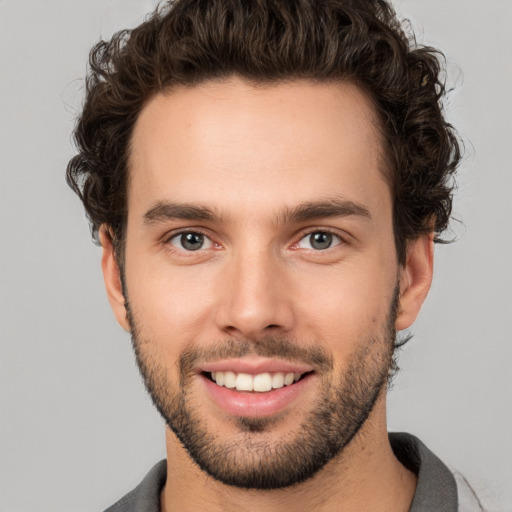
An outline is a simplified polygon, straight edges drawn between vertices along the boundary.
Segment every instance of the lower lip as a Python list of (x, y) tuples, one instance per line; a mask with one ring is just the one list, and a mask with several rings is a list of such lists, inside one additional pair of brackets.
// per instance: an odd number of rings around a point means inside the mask
[(200, 373), (200, 377), (203, 382), (207, 392), (221, 409), (231, 415), (239, 417), (266, 417), (274, 415), (282, 411), (291, 405), (305, 392), (307, 387), (313, 382), (314, 378), (313, 374), (308, 374), (299, 381), (291, 385), (265, 392), (241, 392), (221, 386), (219, 386), (204, 375)]

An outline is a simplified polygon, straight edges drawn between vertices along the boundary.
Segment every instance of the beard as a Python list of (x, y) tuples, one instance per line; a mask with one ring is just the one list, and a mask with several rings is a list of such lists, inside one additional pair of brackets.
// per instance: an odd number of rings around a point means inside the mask
[[(307, 348), (291, 337), (265, 337), (256, 341), (227, 339), (207, 348), (192, 344), (182, 352), (178, 362), (179, 384), (175, 385), (170, 373), (177, 370), (165, 365), (152, 346), (152, 341), (144, 335), (126, 301), (126, 306), (137, 363), (146, 388), (156, 408), (196, 464), (215, 480), (237, 488), (268, 490), (288, 487), (309, 479), (334, 458), (339, 457), (367, 420), (381, 392), (388, 382), (395, 367), (393, 358), (396, 333), (395, 327), (399, 298), (397, 286), (386, 318), (372, 337), (361, 341), (356, 352), (352, 354), (343, 370), (336, 373), (332, 356), (318, 344), (313, 343)], [(273, 357), (312, 365), (319, 380), (319, 392), (309, 410), (301, 420), (277, 439), (273, 428), (281, 421), (281, 417), (241, 417), (232, 419), (237, 433), (231, 436), (222, 435), (222, 429), (207, 428), (209, 421), (195, 398), (196, 363), (227, 358), (239, 358), (247, 355)]]

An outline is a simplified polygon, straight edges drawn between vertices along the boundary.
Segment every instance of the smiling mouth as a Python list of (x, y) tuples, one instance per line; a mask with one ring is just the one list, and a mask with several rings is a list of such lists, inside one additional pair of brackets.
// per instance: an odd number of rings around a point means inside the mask
[(272, 373), (266, 372), (254, 375), (243, 373), (236, 373), (232, 371), (203, 372), (203, 374), (210, 380), (220, 386), (237, 391), (262, 393), (292, 385), (313, 372), (297, 373), (272, 372)]

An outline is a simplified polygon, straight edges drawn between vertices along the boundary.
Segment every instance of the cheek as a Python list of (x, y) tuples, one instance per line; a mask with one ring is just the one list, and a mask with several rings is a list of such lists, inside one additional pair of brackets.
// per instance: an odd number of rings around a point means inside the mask
[(127, 264), (126, 274), (128, 293), (131, 308), (139, 329), (156, 344), (169, 345), (171, 341), (173, 347), (182, 349), (185, 344), (196, 338), (202, 327), (207, 325), (213, 292), (212, 279), (203, 273), (199, 272), (197, 268), (183, 266), (175, 268), (154, 263), (151, 267), (138, 265), (136, 261), (131, 261), (132, 265)]
[(346, 265), (322, 277), (313, 275), (301, 280), (301, 285), (297, 287), (297, 295), (298, 317), (302, 319), (303, 328), (311, 339), (329, 344), (329, 348), (341, 353), (350, 353), (357, 345), (381, 334), (387, 323), (396, 281), (393, 271), (389, 267), (372, 269), (364, 266), (360, 267)]

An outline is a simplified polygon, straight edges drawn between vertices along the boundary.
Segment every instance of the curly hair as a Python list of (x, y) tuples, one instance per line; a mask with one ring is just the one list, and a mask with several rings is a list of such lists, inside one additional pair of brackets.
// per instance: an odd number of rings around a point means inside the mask
[(385, 172), (393, 197), (393, 221), (395, 241), (399, 263), (405, 263), (407, 241), (433, 231), (437, 242), (448, 225), (451, 213), (455, 170), (461, 158), (461, 145), (454, 129), (444, 118), (442, 101), (446, 93), (442, 65), (444, 57), (437, 49), (417, 45), (413, 34), (405, 31), (391, 6), (383, 0), (175, 0), (160, 6), (137, 28), (116, 33), (109, 41), (100, 41), (91, 49), (84, 107), (74, 133), (78, 153), (67, 165), (67, 181), (83, 202), (95, 240), (102, 223), (110, 227), (118, 259), (124, 242), (127, 213), (127, 189), (130, 139), (138, 114), (151, 97), (176, 85), (194, 86), (209, 80), (238, 76), (253, 83), (277, 83), (289, 80), (351, 81), (363, 89), (372, 100), (379, 118), (384, 148)]

